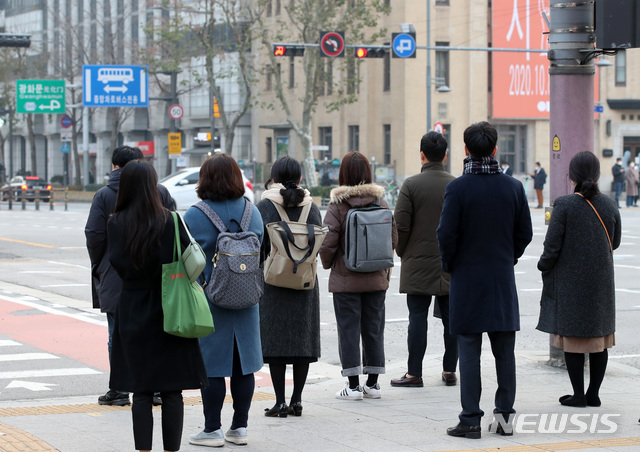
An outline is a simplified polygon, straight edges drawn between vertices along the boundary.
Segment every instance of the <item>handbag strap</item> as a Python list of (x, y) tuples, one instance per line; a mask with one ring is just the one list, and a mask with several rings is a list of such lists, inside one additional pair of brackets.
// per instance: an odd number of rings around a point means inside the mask
[[(174, 262), (182, 260), (182, 254), (181, 250), (179, 234), (178, 215), (175, 211), (170, 211), (174, 221), (175, 236), (174, 243), (174, 254), (173, 252)], [(177, 259), (175, 258), (177, 254)]]
[(612, 242), (611, 241), (609, 233), (601, 217), (596, 209), (592, 203), (580, 193), (575, 193), (580, 196), (587, 202), (588, 202), (596, 214), (606, 233), (610, 247), (611, 254), (613, 254)]
[[(279, 224), (283, 230), (279, 230), (285, 251), (290, 260), (294, 263), (293, 271), (294, 275), (297, 271), (298, 265), (306, 261), (311, 255), (315, 246), (315, 230), (313, 224), (308, 224), (308, 245), (302, 248), (297, 246), (293, 234), (285, 221), (280, 221)], [(289, 243), (293, 244), (294, 247), (301, 251), (307, 250), (305, 254), (301, 259), (297, 261), (293, 258), (289, 247)]]

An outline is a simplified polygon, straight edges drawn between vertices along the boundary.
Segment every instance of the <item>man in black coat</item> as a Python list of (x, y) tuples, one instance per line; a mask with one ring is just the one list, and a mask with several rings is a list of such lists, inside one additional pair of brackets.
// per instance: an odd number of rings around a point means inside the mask
[(480, 408), (481, 382), (480, 361), (483, 332), (488, 333), (496, 365), (498, 387), (495, 398), (494, 423), (496, 433), (510, 436), (516, 385), (515, 352), (515, 332), (520, 329), (518, 300), (515, 280), (514, 267), (532, 238), (532, 227), (529, 208), (522, 183), (502, 173), (499, 164), (493, 157), (497, 150), (497, 132), (488, 122), (481, 122), (469, 126), (464, 133), (465, 151), (468, 157), (464, 161), (464, 174), (447, 185), (441, 217), (437, 232), (443, 270), (450, 272), (450, 332), (458, 336), (459, 362), (462, 410), (459, 424), (447, 430), (448, 435), (480, 439), (481, 433), (480, 421), (484, 413)]
[(624, 186), (625, 182), (625, 170), (622, 166), (622, 159), (618, 157), (615, 164), (612, 168), (612, 172), (615, 191), (615, 201), (617, 206), (619, 207), (619, 198)]
[[(93, 308), (98, 308), (106, 314), (108, 327), (108, 351), (110, 356), (116, 309), (122, 287), (122, 281), (111, 265), (107, 253), (107, 221), (115, 209), (117, 193), (121, 170), (129, 161), (143, 159), (143, 154), (139, 148), (126, 146), (120, 146), (112, 152), (112, 171), (106, 186), (97, 191), (93, 199), (85, 229), (86, 242), (91, 264)], [(103, 405), (114, 405), (121, 406), (130, 404), (128, 393), (122, 393), (111, 388), (106, 394), (98, 398), (98, 404)], [(170, 210), (175, 210), (175, 203), (165, 187), (158, 185), (163, 205)]]

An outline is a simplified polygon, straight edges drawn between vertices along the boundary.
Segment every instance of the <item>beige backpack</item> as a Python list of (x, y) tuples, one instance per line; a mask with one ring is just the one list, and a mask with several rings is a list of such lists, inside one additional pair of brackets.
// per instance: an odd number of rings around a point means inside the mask
[(269, 254), (264, 263), (264, 282), (274, 286), (300, 290), (312, 290), (315, 286), (317, 267), (317, 254), (328, 232), (328, 228), (306, 223), (312, 204), (310, 203), (304, 206), (297, 222), (290, 221), (285, 209), (278, 204), (273, 203), (281, 219), (280, 221), (267, 224), (267, 231), (269, 235), (271, 245)]

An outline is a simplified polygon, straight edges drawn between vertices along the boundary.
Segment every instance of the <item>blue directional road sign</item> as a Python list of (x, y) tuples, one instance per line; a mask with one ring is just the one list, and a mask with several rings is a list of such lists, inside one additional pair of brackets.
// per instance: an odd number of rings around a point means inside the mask
[(602, 113), (604, 112), (604, 108), (603, 105), (595, 105), (594, 108), (594, 112), (597, 113)]
[(67, 142), (63, 142), (61, 149), (61, 152), (64, 153), (70, 153), (71, 151), (69, 144)]
[(394, 58), (416, 58), (416, 42), (415, 33), (392, 33), (392, 54)]
[(89, 107), (149, 107), (147, 66), (98, 65), (83, 65), (83, 105)]

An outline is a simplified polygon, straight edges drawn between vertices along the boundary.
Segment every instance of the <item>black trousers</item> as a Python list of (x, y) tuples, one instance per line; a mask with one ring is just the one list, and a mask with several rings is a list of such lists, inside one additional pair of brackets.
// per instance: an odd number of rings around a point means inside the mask
[[(183, 428), (183, 424), (184, 406), (181, 391), (173, 392), (161, 392), (162, 406), (162, 433), (164, 450), (169, 451), (178, 451), (180, 447)], [(153, 392), (148, 393), (133, 393), (132, 414), (135, 446), (136, 450), (152, 450), (153, 426), (153, 417), (152, 408)]]
[[(409, 317), (408, 336), (407, 340), (408, 346), (408, 373), (413, 376), (422, 377), (422, 368), (424, 355), (426, 351), (427, 345), (428, 317), (432, 296), (428, 295), (421, 295), (407, 294), (407, 304), (409, 312)], [(443, 358), (443, 370), (449, 372), (456, 372), (458, 358), (457, 341), (456, 336), (449, 333), (449, 295), (442, 296), (435, 296), (441, 315), (441, 318), (444, 329), (444, 337), (445, 352)]]
[[(482, 333), (458, 335), (461, 401), (462, 411), (459, 416), (460, 422), (466, 425), (479, 426), (481, 418), (484, 414), (479, 405), (482, 390), (480, 361), (482, 344)], [(516, 392), (515, 341), (515, 332), (489, 332), (488, 335), (491, 342), (491, 347), (495, 360), (498, 387), (495, 396), (495, 405), (494, 414), (500, 414), (508, 422), (511, 414), (516, 412), (513, 408)]]

